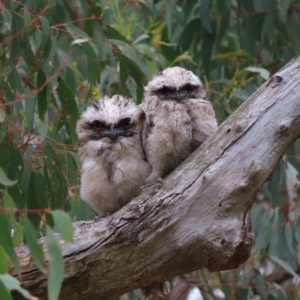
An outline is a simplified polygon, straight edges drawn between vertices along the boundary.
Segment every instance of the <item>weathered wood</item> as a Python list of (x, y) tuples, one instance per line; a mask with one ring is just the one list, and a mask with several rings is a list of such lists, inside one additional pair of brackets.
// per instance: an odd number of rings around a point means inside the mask
[[(250, 209), (256, 192), (271, 175), (278, 162), (286, 150), (300, 136), (300, 58), (298, 57), (277, 73), (260, 88), (235, 112), (220, 126), (219, 130), (174, 171), (163, 180), (163, 185), (147, 188), (136, 198), (125, 207), (113, 215), (96, 221), (75, 223), (75, 237), (72, 243), (61, 243), (66, 265), (66, 271), (60, 299), (111, 299), (133, 289), (169, 279), (177, 275), (206, 267), (211, 271), (217, 271), (236, 268), (248, 258), (254, 238), (250, 221)], [(46, 299), (46, 278), (33, 265), (27, 247), (19, 247), (17, 252), (22, 264), (22, 284), (34, 295)]]

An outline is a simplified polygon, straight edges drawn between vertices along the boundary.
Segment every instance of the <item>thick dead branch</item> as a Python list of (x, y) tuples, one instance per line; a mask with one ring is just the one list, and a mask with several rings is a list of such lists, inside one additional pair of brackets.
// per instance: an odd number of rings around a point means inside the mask
[[(144, 190), (141, 195), (136, 198), (125, 207), (113, 215), (97, 221), (75, 223), (75, 237), (72, 243), (62, 243), (66, 271), (60, 299), (111, 299), (133, 289), (170, 279), (177, 275), (206, 267), (211, 271), (217, 271), (236, 268), (248, 258), (254, 237), (251, 229), (250, 212), (252, 201), (257, 191), (269, 177), (286, 150), (300, 135), (300, 58), (296, 58), (272, 77), (220, 126), (219, 130), (164, 180), (162, 186), (153, 186)], [(22, 264), (22, 285), (41, 299), (46, 299), (46, 277), (38, 271), (33, 264), (27, 246), (16, 249)]]

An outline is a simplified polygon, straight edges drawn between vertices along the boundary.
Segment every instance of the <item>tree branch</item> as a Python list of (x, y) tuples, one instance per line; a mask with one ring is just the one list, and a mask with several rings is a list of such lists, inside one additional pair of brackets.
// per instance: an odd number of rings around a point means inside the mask
[[(75, 223), (75, 237), (72, 243), (62, 243), (66, 271), (60, 299), (111, 299), (133, 289), (169, 279), (177, 275), (190, 272), (197, 269), (208, 268), (211, 272), (236, 268), (248, 258), (254, 239), (254, 235), (251, 229), (250, 210), (257, 191), (271, 175), (278, 162), (286, 150), (300, 136), (300, 56), (277, 73), (260, 88), (235, 112), (221, 125), (218, 131), (165, 179), (161, 187), (155, 186), (146, 189), (125, 207), (111, 216), (95, 221)], [(46, 277), (37, 270), (32, 261), (28, 250), (25, 246), (17, 249), (18, 256), (22, 264), (22, 285), (34, 295), (46, 299)], [(45, 238), (40, 240), (45, 245)], [(15, 274), (13, 269), (10, 274)]]

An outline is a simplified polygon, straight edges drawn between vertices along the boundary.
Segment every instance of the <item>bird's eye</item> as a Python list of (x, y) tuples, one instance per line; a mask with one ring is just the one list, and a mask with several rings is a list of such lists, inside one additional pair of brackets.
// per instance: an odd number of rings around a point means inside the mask
[(159, 93), (163, 95), (173, 92), (173, 90), (171, 88), (164, 86), (158, 90)]
[(183, 89), (187, 91), (191, 92), (197, 89), (197, 86), (189, 84), (185, 85)]
[(132, 124), (131, 125), (131, 120), (130, 118), (126, 118), (124, 119), (120, 122), (120, 126), (125, 129), (126, 129), (130, 128)]
[(97, 131), (99, 131), (103, 128), (103, 124), (99, 121), (94, 121), (92, 124), (93, 129)]

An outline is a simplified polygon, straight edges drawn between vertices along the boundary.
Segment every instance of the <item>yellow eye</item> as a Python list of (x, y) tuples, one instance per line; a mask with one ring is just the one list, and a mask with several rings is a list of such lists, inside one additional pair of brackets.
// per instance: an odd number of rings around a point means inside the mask
[(131, 119), (130, 118), (126, 118), (120, 122), (121, 127), (124, 129), (129, 129), (132, 125), (131, 123)]
[(103, 124), (99, 121), (95, 121), (92, 123), (92, 127), (97, 131), (99, 131), (103, 128)]

